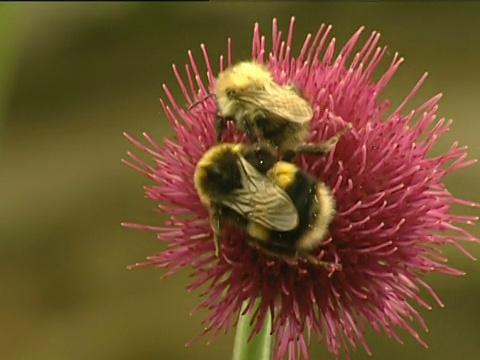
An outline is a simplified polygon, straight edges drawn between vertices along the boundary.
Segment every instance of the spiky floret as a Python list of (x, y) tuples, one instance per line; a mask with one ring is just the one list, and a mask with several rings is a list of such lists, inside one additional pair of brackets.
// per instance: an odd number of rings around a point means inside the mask
[[(379, 34), (374, 31), (357, 53), (352, 52), (363, 30), (359, 29), (334, 57), (335, 39), (328, 40), (331, 26), (321, 25), (315, 36), (308, 34), (298, 56), (291, 55), (294, 21), (293, 17), (285, 42), (274, 19), (272, 49), (268, 51), (257, 24), (254, 29), (252, 59), (265, 64), (279, 83), (294, 83), (314, 107), (310, 141), (326, 140), (351, 121), (354, 128), (342, 137), (332, 152), (322, 159), (300, 155), (297, 165), (324, 182), (331, 188), (337, 202), (337, 214), (330, 227), (330, 235), (318, 250), (317, 258), (327, 257), (341, 263), (344, 270), (333, 272), (305, 263), (294, 265), (268, 256), (247, 244), (236, 229), (226, 228), (221, 258), (215, 258), (206, 208), (201, 204), (192, 182), (195, 165), (207, 149), (215, 143), (213, 120), (216, 108), (214, 99), (207, 99), (188, 112), (179, 105), (165, 85), (164, 89), (170, 105), (161, 99), (163, 108), (175, 132), (174, 141), (166, 139), (161, 147), (146, 134), (147, 146), (126, 135), (138, 147), (152, 155), (155, 165), (146, 164), (131, 153), (133, 162), (125, 162), (157, 183), (146, 188), (147, 196), (160, 202), (159, 209), (171, 217), (160, 227), (130, 224), (126, 226), (154, 231), (168, 245), (167, 249), (134, 266), (151, 265), (166, 269), (166, 277), (187, 265), (194, 266), (193, 281), (187, 288), (191, 290), (204, 286), (203, 299), (196, 309), (207, 309), (204, 334), (211, 333), (213, 338), (236, 323), (242, 303), (248, 302), (247, 312), (253, 311), (255, 298), (260, 297), (261, 303), (255, 314), (254, 332), (259, 330), (268, 312), (272, 312), (275, 358), (309, 358), (307, 349), (313, 333), (337, 357), (342, 349), (346, 354), (359, 343), (370, 353), (362, 332), (367, 325), (401, 341), (394, 328), (404, 328), (420, 342), (425, 344), (407, 320), (414, 318), (426, 329), (426, 325), (414, 305), (431, 308), (417, 293), (424, 287), (441, 306), (441, 301), (423, 278), (426, 273), (435, 272), (459, 276), (462, 272), (446, 265), (439, 246), (450, 243), (472, 258), (460, 243), (480, 241), (460, 226), (475, 221), (476, 217), (451, 214), (452, 204), (478, 205), (451, 195), (441, 181), (445, 175), (476, 162), (466, 159), (466, 148), (455, 143), (443, 155), (428, 157), (429, 150), (441, 135), (449, 129), (451, 122), (436, 118), (440, 93), (407, 113), (405, 107), (427, 77), (425, 73), (399, 106), (388, 114), (390, 103), (378, 97), (404, 59), (395, 54), (384, 74), (376, 82), (370, 76), (385, 54), (387, 48), (378, 46)], [(173, 69), (188, 105), (210, 92), (214, 86), (214, 72), (203, 43), (201, 48), (208, 71), (206, 83), (202, 81), (191, 51), (187, 52), (191, 62), (186, 67), (187, 82), (182, 79), (175, 65)], [(241, 136), (230, 128), (224, 141), (242, 141)], [(231, 43), (229, 39), (226, 66), (232, 65)], [(220, 57), (220, 70), (225, 69), (225, 60)]]

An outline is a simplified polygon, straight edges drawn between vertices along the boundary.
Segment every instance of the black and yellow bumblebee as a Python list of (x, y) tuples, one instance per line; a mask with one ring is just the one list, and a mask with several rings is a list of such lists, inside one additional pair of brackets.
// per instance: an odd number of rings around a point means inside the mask
[[(202, 203), (209, 209), (211, 226), (213, 231), (216, 253), (218, 257), (223, 220), (228, 219), (245, 231), (249, 239), (270, 255), (296, 260), (299, 256), (314, 264), (326, 264), (317, 260), (311, 253), (324, 239), (328, 231), (328, 227), (335, 214), (335, 200), (329, 187), (291, 162), (279, 160), (276, 149), (266, 144), (255, 144), (251, 145), (230, 143), (222, 143), (214, 146), (205, 153), (198, 163), (194, 175), (194, 183)], [(341, 134), (341, 132), (325, 142), (331, 145), (325, 148), (325, 154), (334, 146)]]

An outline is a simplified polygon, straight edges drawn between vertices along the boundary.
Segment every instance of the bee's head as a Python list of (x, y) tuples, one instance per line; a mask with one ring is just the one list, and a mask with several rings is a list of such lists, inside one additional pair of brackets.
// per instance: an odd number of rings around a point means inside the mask
[(241, 96), (253, 91), (263, 90), (269, 82), (273, 81), (272, 76), (268, 69), (264, 65), (250, 61), (244, 61), (228, 68), (219, 74), (216, 80), (213, 93), (210, 93), (189, 106), (189, 110), (210, 97), (215, 97), (218, 107), (222, 113), (229, 114), (235, 110), (235, 103)]
[(272, 81), (272, 75), (264, 65), (249, 61), (241, 62), (231, 67), (220, 73), (216, 81), (215, 88), (215, 94), (218, 99), (224, 97), (230, 99), (234, 99), (247, 90), (264, 88), (265, 84)]
[(231, 88), (227, 88), (226, 90), (226, 94), (227, 98), (231, 99), (231, 100), (235, 99), (235, 98), (237, 95), (237, 91), (235, 89)]

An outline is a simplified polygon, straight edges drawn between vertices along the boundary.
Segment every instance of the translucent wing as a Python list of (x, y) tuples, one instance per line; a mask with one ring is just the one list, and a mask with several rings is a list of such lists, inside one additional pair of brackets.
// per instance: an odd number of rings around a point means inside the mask
[(242, 157), (240, 157), (239, 166), (242, 179), (242, 188), (234, 191), (231, 197), (222, 203), (241, 214), (251, 221), (255, 222), (264, 226), (269, 229), (277, 231), (288, 231), (293, 229), (299, 224), (298, 213), (294, 205), (288, 195), (268, 178), (259, 172)]
[(313, 110), (310, 104), (298, 94), (294, 87), (279, 85), (275, 83), (271, 83), (261, 90), (251, 90), (242, 94), (240, 100), (250, 103), (278, 117), (292, 121), (292, 122), (303, 123), (310, 121), (313, 116)]

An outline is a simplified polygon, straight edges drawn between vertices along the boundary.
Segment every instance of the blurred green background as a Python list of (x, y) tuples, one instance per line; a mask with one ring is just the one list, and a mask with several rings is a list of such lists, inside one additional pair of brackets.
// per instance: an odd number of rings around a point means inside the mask
[[(126, 266), (164, 249), (151, 233), (120, 228), (121, 220), (158, 225), (162, 217), (152, 211), (156, 204), (144, 198), (142, 186), (151, 182), (119, 162), (129, 149), (138, 152), (122, 135), (123, 130), (138, 138), (144, 130), (158, 140), (172, 135), (158, 100), (163, 94), (161, 83), (167, 83), (183, 104), (171, 70), (172, 62), (183, 68), (189, 48), (201, 63), (199, 43), (205, 42), (215, 65), (219, 54), (225, 51), (227, 35), (233, 38), (235, 61), (249, 57), (253, 24), (258, 20), (268, 40), (273, 16), (286, 33), (291, 14), (297, 17), (295, 44), (298, 49), (307, 33), (316, 31), (321, 22), (333, 23), (337, 44), (343, 44), (360, 25), (367, 26), (363, 41), (373, 29), (382, 32), (381, 44), (390, 45), (386, 65), (397, 50), (406, 60), (383, 95), (390, 97), (395, 108), (426, 69), (431, 74), (411, 105), (416, 105), (440, 91), (444, 93), (438, 116), (455, 119), (452, 130), (442, 138), (434, 152), (443, 152), (456, 140), (469, 147), (469, 158), (479, 157), (480, 112), (479, 107), (480, 3), (360, 3), (253, 2), (249, 3), (49, 3), (0, 4), (0, 113), (2, 128), (0, 139), (0, 277), (3, 290), (0, 299), (0, 359), (230, 359), (233, 339), (233, 330), (207, 347), (205, 339), (187, 348), (183, 344), (200, 332), (203, 313), (188, 316), (199, 300), (199, 292), (186, 293), (190, 270), (186, 269), (166, 280), (159, 279), (163, 272), (150, 267), (128, 272)], [(403, 332), (404, 347), (385, 336), (366, 334), (375, 359), (474, 359), (480, 351), (480, 265), (463, 257), (459, 252), (446, 247), (451, 265), (467, 272), (467, 276), (458, 278), (436, 275), (428, 277), (447, 307), (431, 311), (421, 310), (431, 330), (420, 334), (431, 345), (427, 351)], [(476, 165), (451, 175), (444, 180), (453, 194), (479, 202), (480, 166)], [(312, 344), (311, 359), (332, 359), (321, 344)], [(369, 359), (361, 348), (353, 354), (352, 359)], [(456, 212), (475, 214), (475, 209), (455, 208)], [(480, 247), (467, 246), (479, 258)], [(480, 235), (478, 225), (473, 232)], [(435, 302), (424, 294), (430, 304)]]

